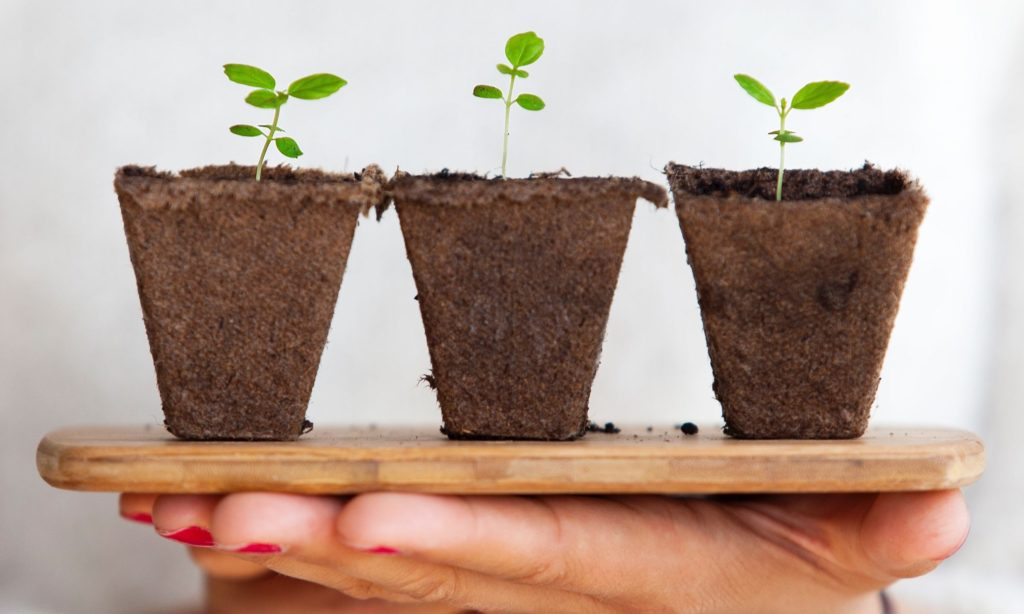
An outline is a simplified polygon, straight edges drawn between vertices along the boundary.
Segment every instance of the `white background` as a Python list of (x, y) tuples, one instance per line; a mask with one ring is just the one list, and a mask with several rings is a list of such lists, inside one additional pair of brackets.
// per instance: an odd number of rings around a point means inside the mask
[[(1019, 443), (1024, 334), (1023, 191), (1016, 181), (1024, 167), (1021, 75), (1024, 71), (1024, 6), (1006, 1), (544, 2), (72, 2), (3, 0), (0, 4), (0, 136), (0, 611), (115, 612), (180, 604), (198, 596), (199, 578), (178, 548), (116, 518), (114, 496), (60, 492), (46, 487), (34, 472), (34, 446), (46, 431), (67, 424), (160, 421), (160, 404), (111, 178), (117, 165), (136, 163), (175, 169), (232, 161), (254, 164), (259, 144), (227, 133), (233, 123), (267, 123), (270, 114), (241, 103), (247, 88), (226, 81), (220, 64), (239, 61), (264, 67), (285, 83), (311, 72), (333, 71), (351, 82), (337, 95), (324, 101), (291, 101), (282, 111), (282, 124), (306, 151), (300, 165), (353, 170), (373, 162), (391, 170), (497, 169), (500, 155), (501, 105), (469, 95), (476, 83), (503, 85), (494, 69), (508, 35), (533, 28), (548, 45), (523, 86), (549, 104), (541, 113), (513, 112), (510, 173), (568, 168), (575, 174), (637, 175), (661, 183), (660, 168), (670, 160), (739, 169), (775, 164), (774, 113), (745, 96), (730, 77), (739, 70), (756, 76), (782, 97), (809, 80), (840, 79), (853, 83), (850, 92), (831, 107), (791, 115), (788, 125), (807, 139), (786, 151), (790, 167), (852, 168), (865, 161), (906, 168), (921, 179), (932, 198), (888, 355), (874, 415), (876, 421), (960, 426), (980, 431), (990, 444), (990, 472), (968, 492), (976, 514), (972, 538), (959, 556), (930, 577), (900, 585), (904, 597), (949, 613), (1024, 610), (1024, 531), (1017, 524), (1024, 510)], [(719, 421), (692, 280), (674, 213), (638, 206), (590, 407), (597, 421)], [(357, 231), (335, 318), (308, 414), (316, 422), (440, 422), (432, 392), (416, 383), (430, 363), (394, 211), (379, 224), (364, 220)]]

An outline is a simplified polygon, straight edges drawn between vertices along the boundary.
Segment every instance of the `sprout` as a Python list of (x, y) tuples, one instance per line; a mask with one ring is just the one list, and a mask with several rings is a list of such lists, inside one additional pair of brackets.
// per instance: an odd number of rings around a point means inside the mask
[[(245, 137), (266, 137), (256, 167), (256, 181), (260, 181), (262, 170), (270, 143), (274, 142), (279, 152), (290, 158), (298, 158), (303, 153), (295, 140), (291, 137), (275, 136), (279, 132), (285, 132), (278, 125), (281, 107), (291, 97), (308, 100), (324, 98), (333, 94), (347, 83), (344, 79), (332, 74), (322, 73), (314, 74), (297, 80), (290, 84), (286, 92), (275, 90), (276, 81), (269, 73), (257, 67), (240, 64), (224, 64), (224, 72), (231, 81), (244, 85), (260, 88), (253, 91), (245, 98), (245, 102), (258, 108), (274, 109), (274, 115), (271, 124), (261, 124), (257, 126), (242, 124), (233, 125), (228, 129), (234, 134)], [(259, 128), (266, 128), (266, 132)]]
[(505, 54), (511, 66), (501, 63), (496, 66), (499, 73), (510, 76), (507, 94), (496, 87), (488, 85), (476, 85), (473, 90), (473, 95), (482, 98), (501, 99), (505, 106), (505, 116), (501, 171), (502, 177), (506, 178), (510, 111), (512, 105), (517, 104), (528, 111), (538, 111), (544, 108), (545, 104), (541, 98), (533, 94), (524, 93), (512, 99), (513, 89), (516, 78), (527, 78), (530, 74), (520, 68), (538, 61), (544, 50), (544, 41), (531, 31), (514, 35), (506, 43)]
[(809, 83), (800, 89), (793, 97), (787, 108), (787, 99), (783, 97), (777, 106), (773, 93), (757, 80), (745, 74), (737, 74), (733, 77), (745, 91), (757, 101), (776, 109), (780, 122), (780, 128), (769, 133), (780, 143), (780, 159), (776, 193), (776, 200), (781, 202), (784, 167), (784, 148), (787, 143), (796, 143), (804, 140), (785, 127), (785, 120), (792, 109), (813, 109), (827, 105), (841, 96), (850, 88), (849, 84), (836, 81), (822, 81)]

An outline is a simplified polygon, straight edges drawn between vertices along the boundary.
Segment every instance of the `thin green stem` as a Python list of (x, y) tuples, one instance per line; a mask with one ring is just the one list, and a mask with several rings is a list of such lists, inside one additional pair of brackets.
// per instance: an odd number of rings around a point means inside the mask
[(784, 170), (784, 162), (785, 158), (784, 153), (785, 142), (780, 142), (780, 160), (777, 184), (776, 199), (777, 202), (782, 200), (782, 190)]
[(504, 101), (505, 105), (504, 131), (501, 170), (503, 180), (507, 176), (507, 167), (508, 145), (510, 117), (510, 111), (512, 104), (512, 96), (515, 78), (515, 73), (510, 76), (510, 82), (508, 92)]
[[(782, 191), (785, 161), (785, 142), (780, 140), (780, 159), (778, 177), (777, 181), (776, 200), (778, 202), (782, 200)], [(785, 133), (785, 120), (788, 113), (786, 109), (786, 103), (784, 98), (782, 104), (782, 109), (779, 114), (780, 122), (779, 136), (782, 137)]]
[(267, 152), (277, 129), (281, 105), (278, 105), (275, 109), (273, 120), (259, 158), (256, 171), (256, 180), (258, 183), (261, 179), (261, 174)]

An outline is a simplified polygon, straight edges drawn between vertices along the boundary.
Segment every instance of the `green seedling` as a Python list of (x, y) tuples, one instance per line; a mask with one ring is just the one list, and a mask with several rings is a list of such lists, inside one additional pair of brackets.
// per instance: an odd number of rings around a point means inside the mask
[(233, 82), (257, 88), (247, 95), (245, 102), (258, 108), (275, 110), (271, 124), (261, 124), (257, 126), (242, 124), (233, 125), (228, 129), (234, 134), (245, 137), (264, 137), (265, 139), (256, 168), (256, 181), (260, 181), (262, 170), (270, 144), (274, 143), (280, 153), (289, 158), (297, 158), (303, 154), (298, 144), (292, 137), (275, 136), (286, 131), (278, 125), (281, 107), (292, 97), (306, 100), (322, 99), (333, 94), (348, 82), (334, 74), (320, 73), (311, 75), (292, 82), (285, 91), (276, 90), (276, 81), (272, 75), (257, 67), (240, 64), (224, 64), (224, 73)]
[(531, 111), (538, 111), (544, 108), (545, 104), (541, 98), (533, 94), (523, 93), (513, 99), (513, 90), (516, 77), (526, 79), (530, 74), (520, 68), (538, 61), (544, 50), (544, 41), (531, 31), (514, 35), (506, 42), (505, 55), (511, 65), (501, 63), (497, 64), (497, 72), (510, 77), (507, 92), (503, 94), (499, 88), (488, 85), (476, 85), (473, 90), (473, 95), (480, 98), (501, 99), (505, 106), (503, 147), (502, 151), (501, 174), (505, 179), (507, 166), (510, 111), (513, 104), (517, 104), (524, 109)]
[(770, 90), (757, 80), (745, 74), (737, 74), (733, 77), (749, 95), (759, 102), (772, 107), (777, 111), (780, 123), (779, 129), (769, 133), (780, 143), (780, 159), (776, 193), (776, 200), (781, 202), (785, 156), (785, 144), (802, 142), (803, 139), (785, 127), (786, 118), (792, 109), (806, 110), (822, 107), (832, 102), (844, 94), (850, 88), (849, 84), (836, 81), (822, 81), (809, 83), (801, 88), (792, 98), (787, 107), (787, 99), (783, 97), (778, 105), (774, 96)]

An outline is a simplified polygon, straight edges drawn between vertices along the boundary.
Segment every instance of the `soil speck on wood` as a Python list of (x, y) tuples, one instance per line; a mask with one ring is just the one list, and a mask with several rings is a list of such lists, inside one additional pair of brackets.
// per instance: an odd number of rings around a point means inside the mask
[(621, 429), (615, 426), (614, 422), (606, 422), (603, 427), (592, 421), (589, 421), (586, 428), (587, 432), (596, 432), (608, 434), (617, 434), (621, 432)]

